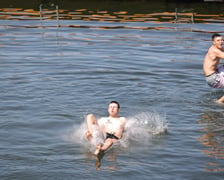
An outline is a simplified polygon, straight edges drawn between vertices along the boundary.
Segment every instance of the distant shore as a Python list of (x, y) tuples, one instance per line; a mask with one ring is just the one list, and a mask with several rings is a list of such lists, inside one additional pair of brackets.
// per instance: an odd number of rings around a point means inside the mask
[(204, 0), (159, 0), (161, 1), (155, 0), (90, 0), (92, 1), (86, 0), (56, 0), (35, 0), (31, 1), (23, 0), (9, 0), (5, 1), (0, 1), (0, 8), (14, 8), (33, 9), (38, 10), (40, 4), (45, 3), (57, 3), (60, 9), (74, 10), (75, 9), (82, 9), (84, 8), (89, 10), (110, 11), (112, 12), (117, 11), (126, 11), (131, 14), (136, 13), (142, 13), (165, 12), (174, 12), (175, 8), (184, 9), (190, 9), (188, 8), (194, 9), (195, 12), (202, 14), (223, 14), (223, 7), (219, 5), (224, 3), (220, 2), (204, 2)]
[[(178, 0), (163, 0), (159, 1), (151, 0), (106, 0), (102, 1), (90, 0), (81, 0), (83, 1), (68, 0), (56, 1), (44, 0), (28, 1), (22, 0), (12, 1), (14, 0), (9, 0), (6, 2), (0, 1), (0, 19), (15, 20), (38, 20), (41, 18), (47, 19), (68, 20), (103, 21), (120, 22), (131, 22), (129, 21), (140, 22), (152, 21), (161, 22), (166, 22), (197, 23), (205, 23), (209, 22), (222, 23), (224, 22), (222, 3), (209, 3), (194, 1), (185, 1), (181, 2)], [(55, 10), (58, 9), (58, 12), (44, 17), (42, 17), (42, 10)]]

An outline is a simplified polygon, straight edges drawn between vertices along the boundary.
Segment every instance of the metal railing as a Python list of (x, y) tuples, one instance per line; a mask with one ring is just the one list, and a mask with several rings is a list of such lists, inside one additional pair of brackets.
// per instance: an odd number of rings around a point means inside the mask
[(175, 17), (174, 22), (177, 23), (190, 23), (194, 24), (194, 10), (192, 9), (181, 9), (183, 10), (179, 9), (179, 11), (177, 7), (175, 10)]
[(40, 21), (52, 19), (56, 19), (57, 23), (57, 27), (61, 26), (60, 25), (59, 20), (60, 19), (59, 14), (59, 7), (56, 3), (52, 2), (47, 2), (49, 3), (42, 3), (39, 5)]

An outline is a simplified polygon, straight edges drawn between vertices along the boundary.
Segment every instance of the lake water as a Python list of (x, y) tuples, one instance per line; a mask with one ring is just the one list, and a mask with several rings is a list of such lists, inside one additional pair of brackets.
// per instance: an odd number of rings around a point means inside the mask
[[(0, 20), (0, 63), (0, 79), (1, 83), (0, 94), (0, 179), (55, 179), (165, 179), (188, 179), (192, 180), (209, 179), (223, 179), (224, 171), (224, 117), (224, 107), (213, 102), (213, 100), (223, 95), (223, 91), (210, 88), (206, 83), (202, 71), (202, 65), (204, 56), (211, 43), (211, 36), (214, 31), (223, 33), (223, 25), (214, 23), (182, 24), (147, 22), (111, 22), (75, 21), (70, 20), (62, 21), (61, 27), (57, 28), (54, 21), (46, 21), (43, 26), (39, 20)], [(129, 124), (127, 130), (126, 141), (108, 151), (101, 161), (101, 168), (97, 171), (95, 165), (96, 161), (83, 137), (85, 116), (89, 113), (93, 113), (98, 117), (107, 116), (107, 104), (112, 100), (118, 100), (121, 105), (120, 115), (127, 117)], [(68, 25), (81, 25), (75, 28)]]

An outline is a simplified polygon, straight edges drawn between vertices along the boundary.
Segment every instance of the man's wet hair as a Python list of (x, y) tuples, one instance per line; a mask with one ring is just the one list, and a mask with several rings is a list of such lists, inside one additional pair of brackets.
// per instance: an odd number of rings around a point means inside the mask
[(213, 40), (217, 37), (221, 37), (222, 36), (218, 33), (214, 33), (212, 36), (212, 40)]
[(119, 110), (120, 108), (120, 104), (116, 101), (112, 101), (108, 104), (116, 103), (114, 104), (117, 104)]

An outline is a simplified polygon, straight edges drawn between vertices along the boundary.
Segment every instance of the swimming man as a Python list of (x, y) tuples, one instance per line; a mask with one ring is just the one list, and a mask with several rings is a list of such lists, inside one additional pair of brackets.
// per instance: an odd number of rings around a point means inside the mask
[[(222, 47), (223, 43), (223, 39), (221, 35), (216, 33), (212, 35), (212, 44), (207, 53), (204, 59), (203, 68), (204, 74), (208, 85), (214, 88), (219, 88), (224, 89), (224, 65), (220, 65), (220, 59), (224, 59), (224, 48)], [(216, 101), (219, 103), (224, 103), (224, 96), (223, 96)]]
[(94, 125), (98, 126), (100, 130), (105, 136), (105, 140), (103, 144), (98, 144), (94, 153), (97, 157), (101, 152), (103, 152), (109, 149), (117, 140), (121, 139), (123, 135), (124, 129), (126, 122), (126, 118), (118, 116), (120, 110), (120, 106), (118, 102), (116, 101), (111, 101), (108, 106), (108, 111), (109, 115), (108, 117), (104, 117), (100, 119), (97, 121), (96, 117), (92, 114), (87, 115), (87, 127), (88, 129), (86, 133), (86, 138), (90, 141), (91, 141), (93, 132), (93, 127)]

